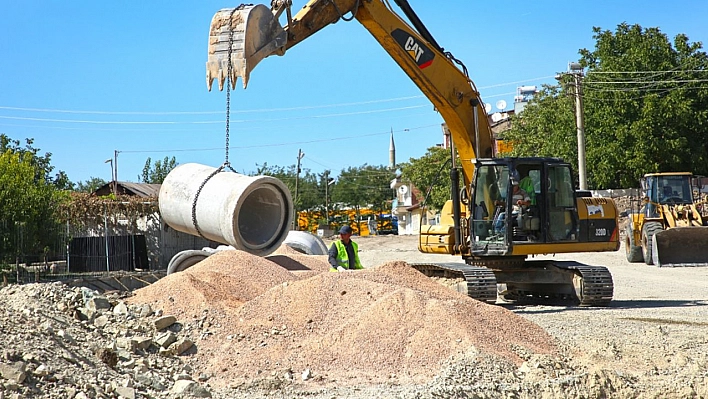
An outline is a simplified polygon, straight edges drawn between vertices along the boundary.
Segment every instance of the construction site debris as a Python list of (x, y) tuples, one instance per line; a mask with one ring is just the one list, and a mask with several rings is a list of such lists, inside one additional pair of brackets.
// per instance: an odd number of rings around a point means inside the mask
[[(419, 259), (414, 249), (415, 237), (359, 239), (363, 261), (372, 268), (360, 272), (328, 273), (325, 258), (292, 254), (296, 275), (274, 262), (235, 255), (212, 259), (214, 273), (210, 284), (193, 285), (188, 272), (178, 273), (126, 298), (124, 293), (100, 293), (59, 283), (12, 285), (0, 289), (0, 398), (181, 398), (208, 397), (223, 399), (307, 397), (313, 399), (350, 398), (439, 398), (443, 397), (526, 398), (608, 397), (619, 398), (708, 398), (708, 377), (705, 326), (705, 269), (646, 269), (629, 267), (622, 256), (602, 253), (602, 259), (618, 271), (623, 306), (600, 309), (574, 309), (547, 306), (511, 308), (487, 306), (461, 296), (430, 280), (418, 280), (399, 259)], [(250, 292), (236, 300), (223, 299), (235, 294), (233, 282), (237, 276), (251, 276)], [(162, 281), (164, 308), (148, 300)], [(664, 274), (680, 286), (666, 285), (664, 278), (656, 281), (664, 290), (655, 289), (652, 274)], [(168, 291), (169, 284), (177, 284), (182, 274), (186, 285), (175, 292)], [(245, 372), (230, 382), (225, 380), (239, 370)], [(198, 264), (192, 272), (202, 273)]]

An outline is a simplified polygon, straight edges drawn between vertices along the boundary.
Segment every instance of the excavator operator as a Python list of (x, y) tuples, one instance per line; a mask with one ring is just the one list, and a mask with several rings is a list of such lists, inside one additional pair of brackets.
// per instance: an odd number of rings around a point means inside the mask
[[(512, 218), (518, 220), (521, 215), (523, 210), (531, 204), (531, 200), (528, 193), (524, 190), (520, 188), (519, 183), (515, 181), (512, 185), (512, 192), (510, 196), (512, 203)], [(501, 212), (498, 216), (495, 222), (495, 230), (500, 233), (504, 231), (504, 224), (506, 216), (506, 212)], [(517, 221), (515, 225), (520, 226), (520, 222)]]

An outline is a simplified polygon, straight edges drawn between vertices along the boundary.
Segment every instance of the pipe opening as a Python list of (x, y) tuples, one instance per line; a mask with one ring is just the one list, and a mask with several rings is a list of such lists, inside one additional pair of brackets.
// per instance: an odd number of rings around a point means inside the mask
[(284, 193), (277, 187), (271, 184), (267, 184), (258, 187), (248, 193), (237, 213), (234, 229), (240, 237), (247, 248), (256, 250), (265, 248), (274, 243), (288, 227), (287, 222), (289, 218), (289, 205), (285, 198)]

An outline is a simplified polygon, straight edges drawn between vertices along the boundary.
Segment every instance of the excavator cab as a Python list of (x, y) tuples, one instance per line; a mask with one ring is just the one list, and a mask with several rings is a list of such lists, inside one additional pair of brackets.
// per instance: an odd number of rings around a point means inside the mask
[[(470, 248), (473, 255), (480, 256), (502, 256), (512, 254), (514, 246), (523, 245), (578, 241), (579, 219), (570, 165), (557, 159), (541, 158), (503, 158), (501, 159), (479, 160), (475, 170), (475, 179), (472, 190), (474, 194), (470, 204), (471, 210)], [(518, 200), (523, 200), (520, 206)], [(518, 186), (515, 192), (514, 186)]]

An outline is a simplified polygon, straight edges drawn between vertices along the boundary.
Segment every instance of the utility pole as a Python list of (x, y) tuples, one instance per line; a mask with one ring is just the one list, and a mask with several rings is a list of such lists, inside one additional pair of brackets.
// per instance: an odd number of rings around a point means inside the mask
[[(577, 136), (578, 158), (578, 164), (579, 186), (580, 190), (587, 190), (585, 141), (584, 128), (583, 103), (582, 80), (584, 76), (584, 69), (578, 62), (570, 62), (568, 65), (568, 72), (564, 73), (573, 76), (573, 82), (574, 90), (573, 94), (575, 98), (575, 108)], [(560, 73), (555, 79), (561, 80)]]
[(115, 177), (115, 171), (113, 165), (114, 160), (111, 158), (110, 158), (103, 162), (106, 163), (110, 163), (111, 175), (111, 182), (110, 184), (111, 192), (115, 194), (115, 183), (114, 185)]
[(117, 183), (118, 177), (118, 168), (117, 164), (118, 150), (114, 150), (114, 161), (112, 167), (113, 165), (114, 172), (113, 177), (114, 175), (113, 184), (113, 191), (114, 195), (118, 196), (118, 181)]
[(332, 184), (333, 184), (335, 180), (333, 179), (330, 180), (329, 175), (329, 170), (325, 171), (325, 223), (329, 228), (329, 212), (328, 187)]
[(583, 70), (579, 63), (570, 63), (569, 68), (574, 78), (575, 84), (576, 115), (576, 119), (578, 154), (579, 184), (580, 190), (587, 190), (586, 167), (585, 141), (584, 128), (583, 104), (582, 83), (582, 79), (584, 75)]
[(298, 216), (297, 205), (299, 190), (299, 175), (301, 171), (300, 164), (301, 166), (301, 160), (305, 155), (300, 148), (298, 151), (296, 171), (295, 187), (294, 210), (295, 215), (293, 222), (292, 230), (297, 230), (296, 226), (298, 226)]

